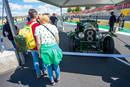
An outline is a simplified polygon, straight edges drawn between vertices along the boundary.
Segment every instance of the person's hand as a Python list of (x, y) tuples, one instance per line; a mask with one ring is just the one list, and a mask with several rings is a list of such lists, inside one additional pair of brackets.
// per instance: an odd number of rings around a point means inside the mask
[(39, 54), (39, 58), (41, 59), (41, 54)]
[(16, 32), (17, 36), (19, 33), (19, 29), (17, 29)]

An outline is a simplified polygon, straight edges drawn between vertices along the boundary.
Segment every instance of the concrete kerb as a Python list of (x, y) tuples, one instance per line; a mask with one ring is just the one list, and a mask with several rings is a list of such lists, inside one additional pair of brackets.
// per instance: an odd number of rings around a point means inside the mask
[(2, 54), (0, 51), (0, 73), (3, 73), (9, 71), (13, 69), (15, 69), (19, 66), (16, 55), (15, 56), (15, 51), (4, 51)]

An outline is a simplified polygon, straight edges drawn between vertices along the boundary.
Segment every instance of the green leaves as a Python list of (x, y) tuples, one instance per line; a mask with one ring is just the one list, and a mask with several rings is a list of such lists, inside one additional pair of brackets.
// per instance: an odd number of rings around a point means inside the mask
[(81, 9), (78, 5), (78, 7), (71, 9), (73, 8), (69, 8), (68, 7), (67, 12), (73, 12), (82, 11), (82, 7)]
[(68, 7), (67, 12), (72, 12), (72, 10), (73, 9), (69, 8)]

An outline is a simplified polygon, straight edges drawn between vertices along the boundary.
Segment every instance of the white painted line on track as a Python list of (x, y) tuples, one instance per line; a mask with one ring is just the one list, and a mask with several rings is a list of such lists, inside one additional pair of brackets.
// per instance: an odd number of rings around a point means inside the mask
[(101, 28), (99, 28), (99, 30), (105, 31), (109, 31), (108, 30)]
[(130, 33), (119, 32), (119, 31), (115, 33), (120, 34), (130, 36)]
[[(126, 33), (118, 31), (117, 30), (116, 34), (120, 34), (130, 36), (130, 33)], [(99, 28), (99, 30), (105, 31), (109, 31), (108, 30), (101, 28)]]
[(64, 22), (64, 23), (72, 25), (78, 25), (76, 24), (66, 22)]

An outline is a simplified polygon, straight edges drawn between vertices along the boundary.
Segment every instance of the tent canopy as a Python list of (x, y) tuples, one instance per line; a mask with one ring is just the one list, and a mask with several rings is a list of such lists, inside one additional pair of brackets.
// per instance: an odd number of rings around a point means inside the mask
[(42, 1), (49, 4), (59, 7), (63, 8), (68, 7), (73, 7), (80, 6), (84, 6), (88, 5), (95, 6), (108, 5), (118, 4), (119, 3), (124, 2), (124, 0), (40, 0), (38, 1)]

